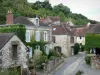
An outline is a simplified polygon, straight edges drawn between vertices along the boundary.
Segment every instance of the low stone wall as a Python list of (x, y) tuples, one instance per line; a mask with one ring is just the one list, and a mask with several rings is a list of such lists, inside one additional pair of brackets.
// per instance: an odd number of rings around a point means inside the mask
[(94, 58), (93, 56), (91, 61), (92, 63), (92, 68), (100, 69), (100, 57), (99, 57), (94, 56)]
[(46, 73), (49, 73), (54, 69), (61, 64), (64, 60), (63, 58), (57, 58), (55, 59), (50, 61), (46, 64), (45, 69)]

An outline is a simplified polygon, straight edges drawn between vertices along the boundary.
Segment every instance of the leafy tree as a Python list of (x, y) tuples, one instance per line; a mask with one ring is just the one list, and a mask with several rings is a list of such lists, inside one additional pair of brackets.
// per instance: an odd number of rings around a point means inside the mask
[(66, 18), (64, 13), (63, 12), (59, 12), (58, 15), (59, 16), (61, 21), (63, 22), (67, 20), (64, 18)]
[(36, 1), (32, 6), (32, 8), (37, 10), (43, 8), (50, 10), (52, 9), (52, 7), (50, 3), (48, 2), (50, 1), (39, 2), (41, 1)]
[(67, 17), (69, 13), (71, 13), (70, 9), (66, 6), (62, 5), (64, 4), (61, 4), (57, 5), (53, 7), (53, 11), (56, 13), (63, 12)]
[(77, 55), (80, 49), (80, 45), (77, 43), (75, 43), (74, 48), (74, 55)]
[(92, 24), (97, 24), (98, 22), (94, 20), (90, 20), (88, 21)]
[(72, 19), (72, 22), (76, 25), (86, 25), (89, 21), (91, 24), (95, 24), (99, 23), (97, 21), (86, 19), (88, 18), (81, 14), (72, 13), (68, 7), (63, 5), (64, 4), (59, 4), (53, 7), (51, 5), (49, 2), (49, 0), (45, 0), (44, 2), (37, 1), (34, 3), (28, 3), (27, 0), (13, 0), (15, 1), (11, 0), (0, 0), (0, 24), (5, 24), (6, 22), (6, 15), (8, 10), (12, 10), (12, 11), (14, 15), (14, 17), (20, 16), (31, 17), (35, 17), (33, 16), (38, 15), (40, 17), (55, 16), (59, 16), (61, 19), (61, 21), (65, 21), (69, 19)]

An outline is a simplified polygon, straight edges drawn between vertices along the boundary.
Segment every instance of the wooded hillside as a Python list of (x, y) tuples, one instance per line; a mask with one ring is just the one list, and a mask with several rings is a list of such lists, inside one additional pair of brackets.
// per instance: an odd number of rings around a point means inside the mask
[(6, 15), (8, 10), (12, 10), (14, 15), (14, 17), (21, 16), (32, 17), (36, 16), (36, 15), (40, 17), (44, 17), (46, 18), (48, 16), (59, 16), (62, 22), (64, 22), (70, 20), (76, 25), (84, 25), (88, 23), (89, 22), (91, 22), (93, 24), (99, 23), (97, 21), (88, 19), (88, 18), (81, 14), (73, 13), (71, 12), (69, 7), (62, 5), (64, 4), (59, 4), (53, 7), (51, 5), (48, 0), (46, 0), (43, 2), (38, 1), (34, 3), (28, 3), (27, 0), (0, 0), (0, 24), (5, 24), (6, 22)]

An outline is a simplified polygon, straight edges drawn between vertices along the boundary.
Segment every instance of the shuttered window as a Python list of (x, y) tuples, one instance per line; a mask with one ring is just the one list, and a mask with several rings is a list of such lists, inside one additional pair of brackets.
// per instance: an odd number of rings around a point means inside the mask
[(26, 30), (26, 42), (30, 42), (30, 30)]
[(44, 41), (48, 41), (48, 36), (47, 31), (44, 31)]
[(40, 32), (38, 31), (36, 31), (36, 41), (40, 41)]

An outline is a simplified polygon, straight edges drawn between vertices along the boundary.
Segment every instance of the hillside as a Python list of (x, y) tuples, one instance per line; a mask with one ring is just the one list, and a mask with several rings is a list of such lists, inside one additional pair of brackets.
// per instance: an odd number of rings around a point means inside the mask
[(71, 12), (69, 7), (62, 5), (64, 4), (59, 4), (53, 7), (51, 5), (48, 1), (49, 0), (47, 0), (43, 2), (38, 1), (34, 3), (28, 3), (27, 0), (13, 0), (15, 1), (11, 0), (0, 0), (0, 24), (5, 24), (6, 22), (5, 23), (6, 19), (6, 14), (8, 10), (12, 10), (14, 15), (14, 17), (21, 16), (32, 17), (36, 16), (36, 15), (40, 17), (44, 17), (46, 18), (48, 16), (59, 16), (62, 22), (64, 22), (70, 20), (76, 25), (84, 25), (88, 23), (89, 22), (91, 22), (93, 24), (99, 23), (97, 21), (88, 19), (88, 18), (81, 14), (73, 13)]

